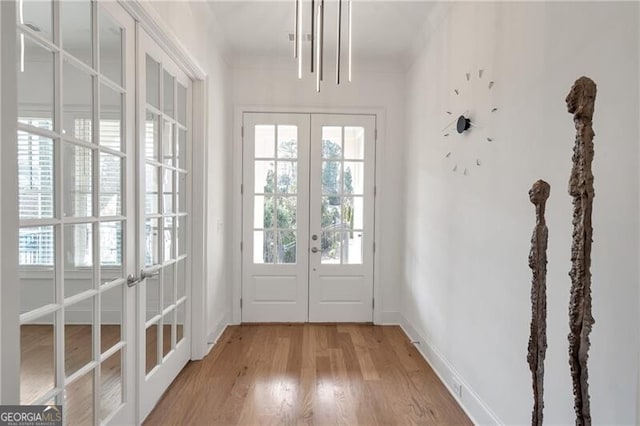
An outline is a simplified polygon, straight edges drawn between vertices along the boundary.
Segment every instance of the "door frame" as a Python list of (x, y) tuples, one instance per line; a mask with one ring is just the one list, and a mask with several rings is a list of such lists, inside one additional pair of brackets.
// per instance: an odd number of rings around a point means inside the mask
[[(335, 108), (288, 106), (266, 106), (238, 105), (234, 107), (232, 131), (232, 165), (233, 169), (232, 184), (232, 199), (230, 216), (232, 220), (228, 238), (232, 245), (232, 250), (238, 255), (233, 255), (230, 263), (231, 282), (232, 286), (231, 297), (231, 324), (241, 324), (242, 270), (242, 254), (241, 250), (243, 217), (243, 210), (241, 189), (243, 173), (243, 113), (282, 113), (295, 114), (374, 115), (376, 120), (375, 157), (374, 188), (381, 188), (381, 180), (384, 175), (382, 160), (384, 149), (384, 143), (386, 131), (385, 109), (376, 107), (370, 108), (345, 107)], [(373, 324), (383, 324), (382, 308), (384, 305), (383, 294), (378, 282), (380, 263), (379, 254), (380, 250), (374, 250), (373, 292), (375, 303), (373, 309)], [(379, 193), (374, 196), (374, 217), (381, 218)], [(374, 225), (374, 245), (377, 246), (380, 233), (380, 220), (375, 220)]]

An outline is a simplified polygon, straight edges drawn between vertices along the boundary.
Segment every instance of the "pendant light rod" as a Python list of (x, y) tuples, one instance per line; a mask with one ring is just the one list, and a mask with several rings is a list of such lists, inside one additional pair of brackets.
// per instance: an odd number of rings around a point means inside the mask
[(352, 80), (352, 37), (353, 33), (352, 28), (352, 0), (348, 0), (348, 81), (351, 82)]
[(298, 79), (302, 79), (302, 48), (304, 37), (302, 29), (303, 25), (303, 6), (301, 2), (303, 0), (296, 0), (298, 5), (298, 12), (297, 16), (298, 28), (298, 39), (297, 48), (298, 70)]
[(322, 8), (321, 0), (318, 0), (318, 9), (316, 15), (317, 22), (316, 23), (316, 63), (317, 61), (316, 68), (317, 66), (316, 73), (316, 88), (317, 92), (320, 92), (321, 72), (321, 33), (320, 35), (321, 29), (321, 22), (320, 24), (321, 16), (321, 6)]
[(340, 83), (340, 77), (341, 55), (341, 37), (342, 15), (342, 0), (338, 0), (338, 7), (337, 30), (337, 36), (336, 59), (336, 84), (339, 85)]
[(311, 53), (310, 58), (311, 58), (310, 62), (311, 66), (311, 73), (314, 73), (314, 66), (315, 54), (314, 50), (315, 46), (315, 0), (311, 0), (311, 14), (310, 12), (311, 20), (311, 26), (310, 24), (311, 32)]
[(323, 77), (324, 65), (324, 26), (325, 4), (325, 0), (320, 0), (320, 29), (319, 27), (320, 35), (319, 39), (320, 45), (319, 58), (320, 58), (318, 66), (319, 66), (320, 80), (323, 81), (324, 75)]
[(294, 27), (294, 58), (298, 59), (298, 55), (299, 37), (299, 18), (300, 0), (295, 0), (295, 4)]

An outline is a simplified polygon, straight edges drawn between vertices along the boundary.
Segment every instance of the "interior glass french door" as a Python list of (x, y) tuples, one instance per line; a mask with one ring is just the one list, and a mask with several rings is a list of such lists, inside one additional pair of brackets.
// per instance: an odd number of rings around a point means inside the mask
[(139, 209), (138, 236), (141, 242), (138, 254), (139, 275), (132, 278), (138, 289), (138, 321), (139, 351), (138, 355), (139, 375), (140, 421), (146, 417), (160, 397), (190, 358), (190, 268), (189, 247), (190, 243), (189, 152), (191, 106), (191, 81), (140, 26), (138, 30), (139, 114), (140, 119), (138, 152), (139, 156)]
[(20, 404), (62, 404), (65, 424), (134, 423), (135, 399), (135, 382), (131, 373), (135, 371), (133, 293), (126, 284), (126, 273), (135, 263), (135, 195), (127, 184), (134, 181), (135, 89), (134, 20), (115, 2), (67, 1), (21, 1), (17, 3), (18, 77), (18, 145), (20, 313)]
[(262, 322), (345, 321), (367, 322), (372, 320), (373, 267), (373, 204), (375, 141), (375, 116), (357, 115), (245, 113), (243, 119), (244, 136), (243, 181), (243, 241), (242, 322)]

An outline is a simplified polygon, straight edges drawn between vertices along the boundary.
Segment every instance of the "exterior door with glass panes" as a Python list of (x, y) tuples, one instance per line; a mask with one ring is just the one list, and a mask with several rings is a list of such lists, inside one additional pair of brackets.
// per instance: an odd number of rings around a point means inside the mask
[(191, 81), (140, 26), (138, 32), (139, 112), (139, 194), (139, 236), (141, 243), (138, 255), (138, 275), (131, 278), (138, 290), (139, 376), (140, 420), (144, 419), (190, 358), (190, 316), (189, 231), (190, 223), (188, 194), (190, 174), (189, 146), (191, 114)]
[(244, 130), (245, 134), (243, 178), (243, 241), (242, 322), (307, 322), (308, 284), (308, 252), (309, 124), (309, 114), (268, 114), (244, 113)]
[(375, 131), (375, 115), (281, 114), (245, 113), (243, 119), (243, 243), (242, 322), (371, 322), (373, 313), (373, 262)]
[(136, 230), (135, 177), (135, 29), (133, 19), (115, 2), (67, 1), (17, 1), (18, 132), (17, 136), (19, 205), (20, 339), (20, 404), (62, 404), (65, 424), (135, 423), (135, 366), (134, 291), (126, 285), (126, 274), (135, 267)]

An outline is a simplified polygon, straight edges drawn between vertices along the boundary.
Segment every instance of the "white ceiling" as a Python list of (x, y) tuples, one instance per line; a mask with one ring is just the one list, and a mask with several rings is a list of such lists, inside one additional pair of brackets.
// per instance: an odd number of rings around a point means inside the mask
[[(293, 42), (289, 42), (289, 34), (293, 33), (294, 21), (295, 0), (266, 1), (262, 0), (215, 0), (208, 2), (223, 32), (227, 54), (232, 60), (264, 62), (278, 62), (293, 55)], [(353, 43), (354, 59), (370, 62), (405, 62), (413, 45), (436, 3), (427, 1), (377, 0), (353, 0)], [(325, 54), (331, 62), (335, 56), (337, 33), (337, 20), (338, 0), (325, 0)], [(303, 5), (303, 33), (310, 33), (310, 0), (301, 0)], [(343, 52), (346, 52), (347, 16), (347, 0), (343, 0)], [(308, 49), (310, 43), (305, 43), (304, 48)]]

